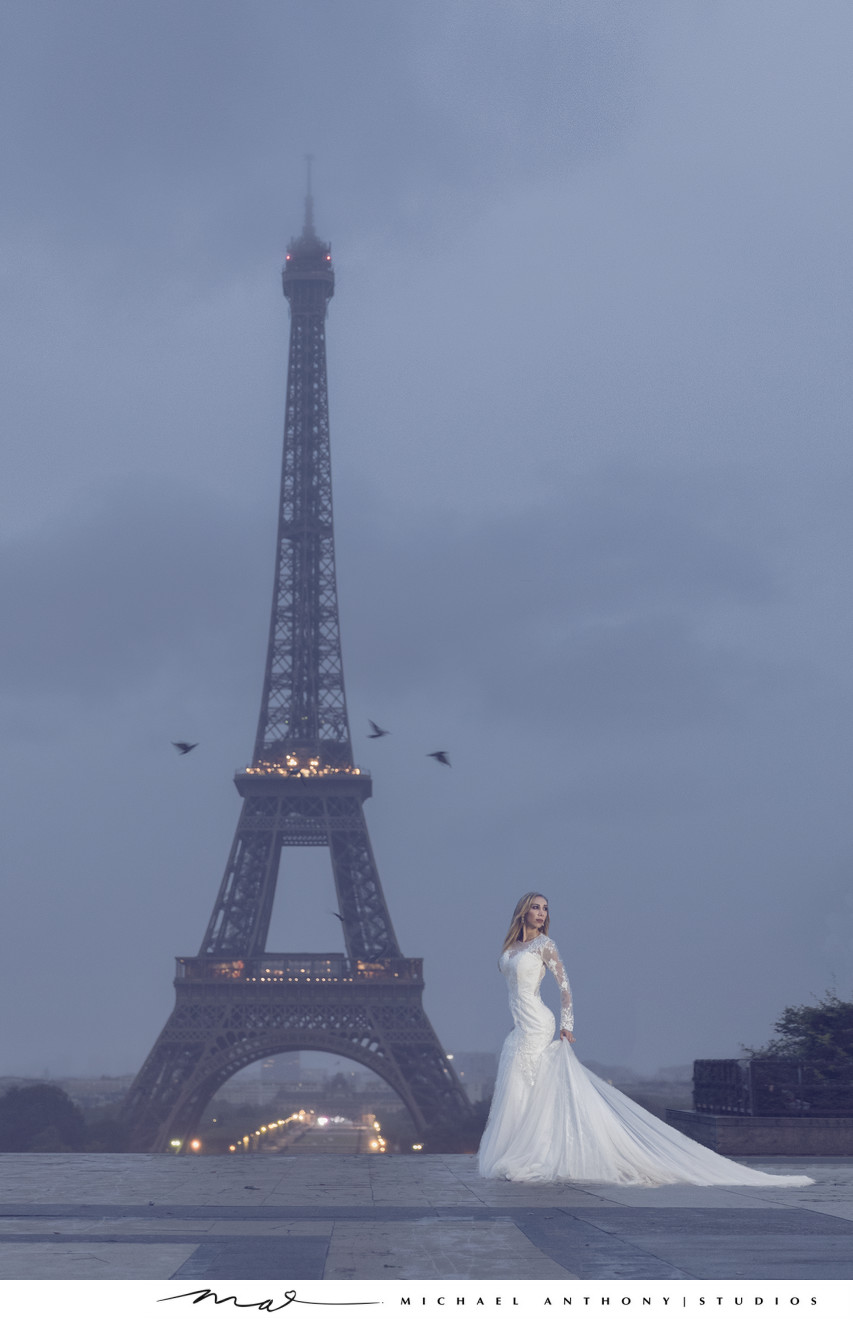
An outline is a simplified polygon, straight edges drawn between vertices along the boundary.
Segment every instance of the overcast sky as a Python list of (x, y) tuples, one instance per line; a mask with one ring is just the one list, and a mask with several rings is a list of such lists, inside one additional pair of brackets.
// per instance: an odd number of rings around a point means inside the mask
[[(541, 887), (574, 985), (580, 1057), (647, 1070), (763, 1044), (783, 1007), (853, 988), (850, 422), (852, 6), (841, 0), (204, 0), (5, 0), (1, 32), (2, 178), (0, 714), (4, 771), (0, 1074), (131, 1073), (140, 1066), (173, 1007), (173, 957), (198, 951), (240, 811), (231, 775), (251, 755), (262, 678), (272, 579), (288, 331), (279, 273), (288, 238), (302, 227), (304, 152), (314, 152), (317, 231), (332, 243), (337, 282), (327, 326), (338, 565), (345, 671), (356, 755), (375, 777), (367, 823), (403, 952), (425, 958), (427, 1010), (447, 1051), (496, 1050), (510, 1025), (497, 956), (517, 895)], [(269, 947), (300, 952), (340, 947), (326, 852), (286, 852)], [(177, 758), (171, 739), (198, 740), (192, 756)], [(368, 717), (394, 733), (367, 743)], [(447, 747), (451, 771), (424, 756)]]

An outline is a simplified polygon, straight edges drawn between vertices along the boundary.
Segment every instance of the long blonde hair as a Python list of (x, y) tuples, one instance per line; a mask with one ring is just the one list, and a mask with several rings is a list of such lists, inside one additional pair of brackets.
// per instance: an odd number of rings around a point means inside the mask
[[(532, 891), (526, 893), (521, 897), (516, 905), (507, 935), (502, 947), (502, 953), (522, 939), (524, 931), (524, 920), (533, 903), (536, 898), (542, 898), (548, 901), (541, 891)], [(547, 934), (550, 922), (550, 912), (547, 912), (545, 921), (541, 930), (541, 934)]]

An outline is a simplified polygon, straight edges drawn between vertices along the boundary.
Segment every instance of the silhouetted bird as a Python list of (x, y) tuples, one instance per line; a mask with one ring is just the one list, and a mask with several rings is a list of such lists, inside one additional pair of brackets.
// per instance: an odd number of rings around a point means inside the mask
[(177, 742), (173, 741), (173, 745), (178, 751), (180, 755), (186, 755), (198, 745), (197, 743), (189, 743), (181, 741)]
[(332, 910), (331, 914), (338, 918), (343, 924), (344, 920), (342, 916), (337, 912)]
[(445, 751), (436, 751), (425, 755), (427, 755), (433, 758), (438, 762), (449, 767), (451, 764), (449, 760), (449, 754)]
[(369, 719), (369, 724), (374, 732), (368, 735), (368, 738), (374, 739), (388, 735), (391, 732), (382, 728), (372, 720)]

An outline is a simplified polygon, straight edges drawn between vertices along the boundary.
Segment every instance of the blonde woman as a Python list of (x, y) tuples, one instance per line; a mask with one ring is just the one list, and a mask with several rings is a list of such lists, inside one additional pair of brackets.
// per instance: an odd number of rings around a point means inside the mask
[[(502, 1049), (491, 1110), (479, 1151), (479, 1170), (482, 1176), (524, 1182), (570, 1181), (652, 1185), (679, 1182), (701, 1185), (803, 1186), (814, 1182), (809, 1177), (765, 1174), (724, 1158), (670, 1127), (582, 1066), (572, 1050), (574, 1022), (572, 994), (561, 956), (549, 935), (550, 917), (546, 896), (530, 891), (518, 900), (498, 964), (506, 979), (514, 1026)], [(552, 972), (561, 991), (560, 1036), (555, 1039), (556, 1020), (539, 996), (546, 969)]]

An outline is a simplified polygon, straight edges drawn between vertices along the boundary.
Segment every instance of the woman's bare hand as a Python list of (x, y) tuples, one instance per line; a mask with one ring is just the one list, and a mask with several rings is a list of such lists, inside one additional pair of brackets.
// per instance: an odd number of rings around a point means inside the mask
[(560, 1033), (561, 1039), (566, 1039), (568, 1042), (573, 1043), (575, 1042), (575, 1038), (573, 1033), (567, 1030), (563, 1029)]

